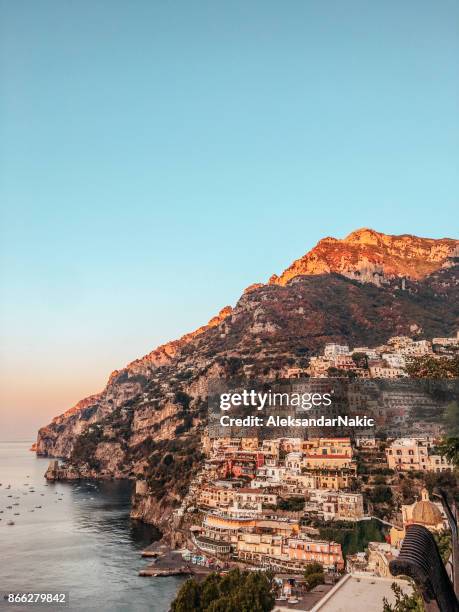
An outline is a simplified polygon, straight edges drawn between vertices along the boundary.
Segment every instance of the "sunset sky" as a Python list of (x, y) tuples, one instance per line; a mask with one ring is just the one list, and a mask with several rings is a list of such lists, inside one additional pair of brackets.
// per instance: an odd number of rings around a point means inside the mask
[(458, 237), (459, 95), (459, 5), (455, 0), (357, 1), (292, 0), (286, 3), (267, 0), (176, 2), (99, 0), (18, 2), (0, 0), (0, 200), (1, 210), (0, 401), (0, 439), (32, 439), (39, 427), (86, 395), (102, 390), (110, 371), (209, 320), (223, 305), (235, 303), (245, 286), (277, 274), (326, 235), (343, 237), (357, 227), (368, 226), (387, 233), (411, 233), (432, 237)]

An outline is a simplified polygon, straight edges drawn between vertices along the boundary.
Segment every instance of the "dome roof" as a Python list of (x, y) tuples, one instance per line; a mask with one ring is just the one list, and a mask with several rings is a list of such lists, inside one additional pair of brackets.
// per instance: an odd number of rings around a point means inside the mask
[(435, 526), (443, 521), (442, 515), (438, 507), (433, 503), (429, 501), (423, 500), (415, 503), (413, 508), (412, 517), (412, 522), (431, 526)]

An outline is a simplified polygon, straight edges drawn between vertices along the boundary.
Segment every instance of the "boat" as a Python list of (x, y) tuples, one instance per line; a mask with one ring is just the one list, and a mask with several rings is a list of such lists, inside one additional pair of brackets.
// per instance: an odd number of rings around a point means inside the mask
[(14, 521), (11, 520), (7, 522), (7, 525), (11, 525), (10, 526), (15, 524)]
[(42, 506), (41, 505), (37, 505), (37, 506), (34, 507), (38, 509), (42, 508)]

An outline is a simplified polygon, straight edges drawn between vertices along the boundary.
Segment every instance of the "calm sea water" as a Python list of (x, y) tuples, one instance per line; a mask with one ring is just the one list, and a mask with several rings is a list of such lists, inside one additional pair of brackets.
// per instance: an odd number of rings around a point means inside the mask
[[(0, 591), (68, 591), (70, 595), (70, 610), (129, 611), (166, 612), (181, 582), (179, 578), (140, 578), (137, 571), (146, 563), (139, 555), (141, 549), (158, 537), (154, 529), (129, 519), (130, 497), (130, 484), (126, 482), (47, 483), (43, 477), (49, 460), (37, 458), (29, 450), (31, 442), (0, 442), (0, 526)], [(11, 610), (29, 609), (44, 610), (43, 606), (30, 608), (15, 606)], [(14, 520), (15, 526), (7, 526), (7, 520)]]

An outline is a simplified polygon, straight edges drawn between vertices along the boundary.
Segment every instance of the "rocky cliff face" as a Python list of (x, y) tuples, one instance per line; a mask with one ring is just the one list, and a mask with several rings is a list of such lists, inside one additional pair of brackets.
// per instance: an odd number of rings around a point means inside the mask
[[(186, 492), (190, 478), (198, 470), (201, 459), (200, 437), (206, 417), (206, 392), (209, 379), (249, 374), (268, 379), (321, 350), (327, 342), (347, 342), (354, 345), (373, 345), (384, 342), (389, 336), (399, 334), (423, 337), (442, 336), (455, 332), (459, 325), (459, 278), (457, 265), (442, 266), (456, 242), (386, 236), (367, 230), (353, 233), (344, 241), (325, 239), (308, 256), (304, 267), (297, 262), (274, 282), (251, 286), (242, 296), (234, 308), (227, 307), (205, 326), (175, 341), (162, 346), (111, 375), (102, 393), (87, 398), (40, 430), (36, 450), (40, 455), (63, 457), (69, 461), (67, 477), (130, 478), (146, 483), (146, 490), (135, 494), (133, 516), (160, 525), (166, 523), (171, 512)], [(384, 249), (390, 250), (392, 260), (384, 269), (394, 272), (381, 286), (360, 282), (329, 270), (320, 274), (320, 266), (340, 266), (340, 271), (347, 274), (365, 258)], [(397, 275), (413, 276), (402, 285)], [(345, 242), (339, 258), (339, 245)]]
[(300, 275), (311, 275), (334, 272), (346, 275), (358, 275), (368, 270), (383, 274), (386, 278), (405, 277), (412, 279), (420, 279), (440, 268), (448, 257), (459, 244), (459, 241), (445, 238), (437, 240), (417, 237), (412, 235), (390, 236), (365, 228), (353, 232), (342, 240), (330, 237), (324, 238), (309, 252), (290, 266), (279, 276), (272, 276), (269, 283), (284, 285), (291, 279)]

